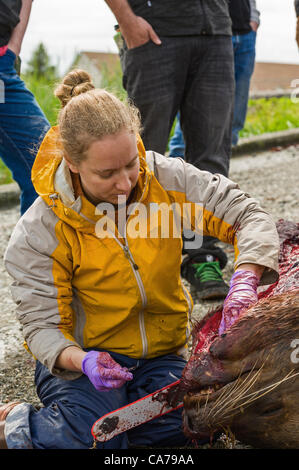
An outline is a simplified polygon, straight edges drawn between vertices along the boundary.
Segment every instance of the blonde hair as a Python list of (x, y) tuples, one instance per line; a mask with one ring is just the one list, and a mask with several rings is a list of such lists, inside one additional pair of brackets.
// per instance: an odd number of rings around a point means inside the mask
[(109, 135), (115, 135), (124, 130), (137, 134), (140, 133), (141, 128), (139, 111), (131, 103), (124, 103), (115, 96), (104, 89), (95, 89), (90, 76), (86, 71), (79, 69), (74, 69), (66, 75), (61, 84), (59, 84), (55, 91), (55, 95), (60, 99), (62, 108), (59, 113), (58, 120), (59, 129), (63, 147), (69, 157), (75, 165), (79, 165), (86, 157), (86, 153), (93, 142), (101, 139)]

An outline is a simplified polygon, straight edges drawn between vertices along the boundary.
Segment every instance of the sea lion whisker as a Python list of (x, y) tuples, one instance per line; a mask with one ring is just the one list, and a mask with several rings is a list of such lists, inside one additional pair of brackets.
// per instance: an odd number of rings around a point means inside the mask
[[(288, 375), (294, 371), (293, 369), (292, 371), (287, 374), (284, 378), (277, 382), (255, 392), (247, 396), (253, 395), (257, 395), (259, 396), (256, 396), (240, 405), (238, 406), (242, 406), (242, 407), (247, 404), (251, 403), (256, 400), (269, 393), (279, 386), (282, 383), (298, 375), (299, 375), (299, 372), (290, 376)], [(265, 390), (266, 390), (264, 393), (259, 395), (258, 394)]]
[[(223, 387), (221, 392), (218, 398), (215, 400), (213, 408), (215, 408), (216, 405), (217, 407), (217, 405), (221, 400), (223, 396), (227, 393), (227, 389), (224, 387)], [(238, 384), (238, 379), (236, 379), (235, 384), (234, 382), (232, 386), (231, 387), (230, 393), (231, 391), (231, 394), (233, 390)]]
[(256, 364), (258, 363), (258, 358), (254, 364), (253, 364), (252, 368), (244, 379), (241, 378), (243, 373), (244, 367), (241, 369), (239, 375), (236, 380), (236, 387), (233, 387), (230, 391), (230, 395), (235, 392), (235, 394), (241, 390), (243, 394), (243, 389), (245, 388), (249, 389), (250, 387), (248, 386), (251, 386), (250, 381), (255, 379), (256, 375), (256, 374), (260, 372), (265, 363), (264, 362), (260, 368), (259, 368), (257, 373), (255, 371)]
[[(234, 393), (230, 392), (227, 399), (222, 402), (222, 406), (218, 408), (214, 416), (218, 414), (225, 408), (227, 412), (235, 408), (236, 403), (239, 399), (243, 398), (245, 391), (247, 391), (253, 386), (262, 370), (264, 363), (258, 371), (254, 373), (254, 368), (251, 370), (245, 380), (242, 380), (240, 376), (237, 380), (239, 386), (234, 390)], [(211, 411), (212, 412), (216, 407), (216, 403)]]
[(274, 388), (279, 385), (286, 380), (291, 378), (294, 376), (298, 375), (299, 373), (293, 374), (295, 375), (291, 376), (288, 375), (295, 371), (294, 370), (293, 368), (284, 378), (273, 384), (268, 385), (268, 386), (261, 389), (257, 391), (253, 392), (250, 394), (243, 396), (243, 398), (247, 398), (253, 395), (255, 395), (265, 390)]
[[(224, 416), (223, 419), (227, 419), (231, 418), (235, 416), (241, 412), (239, 409), (234, 409), (234, 410), (231, 414), (227, 415)], [(218, 426), (219, 428), (220, 424), (219, 422), (219, 424), (215, 423), (217, 424), (214, 423), (214, 427)], [(248, 407), (243, 408), (245, 409)], [(248, 406), (250, 406), (249, 404)]]
[[(207, 416), (208, 416), (216, 409), (217, 409), (217, 411), (214, 415), (218, 413), (218, 409), (219, 411), (223, 408), (227, 406), (231, 402), (233, 389), (238, 385), (239, 385), (238, 378), (236, 381), (229, 391), (227, 389), (225, 386), (220, 395), (214, 403)], [(221, 402), (221, 398), (227, 393), (228, 395), (222, 402), (222, 406), (219, 408), (216, 407), (218, 407), (218, 403)]]
[[(239, 392), (237, 396), (232, 396), (231, 398), (231, 402), (232, 406), (230, 407), (227, 406), (224, 414), (227, 418), (228, 417), (227, 413), (238, 409), (242, 405), (238, 405), (238, 401), (243, 400), (244, 398), (244, 393), (245, 393), (255, 384), (258, 379), (263, 367), (263, 364), (260, 369), (258, 369), (250, 379), (250, 381), (248, 381), (248, 376), (243, 382), (244, 385), (245, 383), (245, 387), (240, 388)], [(249, 396), (253, 394), (248, 394), (250, 395), (245, 395), (245, 396)], [(253, 368), (251, 372), (255, 370)], [(257, 392), (252, 392), (255, 393)]]
[(207, 393), (205, 404), (204, 408), (204, 412), (205, 414), (207, 404), (209, 399), (209, 394)]
[[(254, 396), (249, 400), (240, 404), (241, 405), (236, 405), (232, 408), (227, 410), (222, 417), (223, 419), (227, 419), (232, 417), (239, 413), (241, 409), (249, 407), (251, 403), (259, 398), (260, 398), (273, 390), (277, 387), (283, 382), (296, 376), (299, 375), (299, 373), (294, 374), (290, 376), (290, 374), (295, 370), (291, 370), (285, 377), (279, 381), (264, 388), (250, 394), (241, 398), (249, 398), (247, 397)], [(236, 411), (228, 415), (227, 414), (228, 411)], [(263, 391), (265, 391), (265, 393), (261, 394), (259, 393)], [(215, 413), (214, 417), (218, 414), (218, 413), (219, 412)]]
[[(237, 389), (240, 384), (239, 380), (243, 372), (243, 367), (240, 371), (239, 375), (235, 381), (231, 386), (228, 397), (227, 398), (223, 403), (225, 402), (225, 403), (230, 401), (231, 394), (236, 390), (233, 389)], [(223, 396), (224, 395), (229, 392), (228, 391), (227, 388), (224, 387), (218, 398), (215, 400), (214, 405), (211, 410), (212, 412), (221, 400)]]
[[(264, 365), (264, 363), (250, 378), (249, 374), (244, 380), (241, 385), (240, 389), (238, 391), (238, 395), (235, 394), (232, 398), (234, 405), (238, 400), (243, 399), (245, 393), (255, 384), (258, 379)], [(254, 371), (254, 369), (251, 370)]]
[(256, 370), (255, 367), (258, 361), (258, 358), (250, 371), (244, 380), (240, 379), (240, 386), (238, 390), (238, 395), (236, 395), (237, 390), (235, 390), (234, 402), (239, 399), (240, 396), (244, 397), (244, 393), (248, 391), (255, 383), (259, 376), (264, 366), (266, 361), (262, 364), (260, 368)]
[[(238, 405), (237, 403), (242, 399), (244, 399), (244, 391), (248, 391), (254, 384), (258, 378), (262, 369), (262, 366), (254, 375), (251, 379), (250, 383), (247, 381), (245, 389), (244, 386), (241, 391), (241, 393), (239, 389), (239, 392), (237, 396), (231, 396), (230, 394), (230, 402), (226, 401), (226, 405), (223, 413), (223, 407), (218, 408), (214, 414), (213, 418), (218, 417), (216, 416), (220, 414), (221, 411), (222, 415), (222, 419), (226, 419), (233, 416), (239, 412), (239, 407), (240, 409), (242, 405)], [(231, 414), (227, 414), (233, 412), (236, 410), (236, 412)]]

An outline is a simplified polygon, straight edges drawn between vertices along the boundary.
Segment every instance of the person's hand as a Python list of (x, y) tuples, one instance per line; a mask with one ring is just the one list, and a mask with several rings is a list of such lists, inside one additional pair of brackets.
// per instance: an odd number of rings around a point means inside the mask
[(257, 290), (260, 278), (255, 272), (240, 269), (235, 272), (232, 277), (230, 283), (230, 289), (224, 302), (221, 321), (218, 333), (220, 335), (233, 325), (240, 315), (243, 310), (258, 301)]
[(299, 49), (299, 17), (297, 18), (296, 29), (296, 41)]
[(113, 359), (109, 353), (105, 352), (89, 351), (82, 360), (82, 372), (86, 375), (97, 390), (106, 392), (112, 389), (121, 387), (128, 381), (132, 380), (133, 376), (127, 369), (122, 367)]
[(257, 32), (257, 31), (259, 27), (259, 23), (258, 23), (254, 21), (250, 21), (250, 25), (252, 30), (255, 32)]
[(121, 33), (127, 45), (128, 49), (132, 49), (140, 46), (150, 41), (154, 42), (157, 45), (161, 45), (161, 40), (155, 32), (151, 25), (143, 18), (138, 16), (135, 16), (131, 18), (129, 23), (120, 23), (119, 25)]

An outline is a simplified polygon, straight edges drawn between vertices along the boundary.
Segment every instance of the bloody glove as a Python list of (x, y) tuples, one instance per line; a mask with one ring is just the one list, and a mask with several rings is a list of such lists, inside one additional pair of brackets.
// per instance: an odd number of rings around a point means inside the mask
[(109, 391), (110, 389), (122, 387), (126, 381), (132, 380), (133, 376), (127, 369), (122, 367), (116, 362), (114, 360), (109, 353), (105, 352), (92, 351), (88, 352), (82, 361), (82, 370), (85, 375), (87, 375), (91, 382), (98, 391)]
[(227, 329), (231, 327), (238, 318), (243, 309), (247, 308), (258, 300), (257, 289), (259, 282), (259, 277), (251, 271), (241, 270), (237, 270), (233, 275), (230, 282), (230, 289), (224, 302), (221, 321), (218, 333), (220, 335), (224, 333)]

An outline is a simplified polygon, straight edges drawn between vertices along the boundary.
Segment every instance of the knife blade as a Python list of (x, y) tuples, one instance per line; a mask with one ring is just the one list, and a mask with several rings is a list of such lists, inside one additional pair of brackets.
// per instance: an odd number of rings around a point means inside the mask
[(180, 379), (170, 384), (125, 406), (104, 415), (95, 422), (92, 427), (91, 432), (95, 440), (102, 442), (108, 441), (117, 435), (139, 425), (161, 416), (165, 414), (183, 407), (183, 399), (184, 393), (179, 390)]

